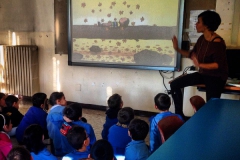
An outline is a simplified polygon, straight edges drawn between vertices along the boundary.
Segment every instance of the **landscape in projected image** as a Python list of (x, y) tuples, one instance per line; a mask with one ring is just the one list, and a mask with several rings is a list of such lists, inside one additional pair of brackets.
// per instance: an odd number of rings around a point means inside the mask
[(179, 0), (148, 0), (150, 1), (142, 0), (117, 0), (113, 1), (107, 0), (103, 0), (99, 1), (95, 0), (72, 0), (72, 53), (72, 61), (75, 62), (121, 64), (157, 66), (174, 66), (176, 62), (176, 54), (173, 48), (171, 39), (173, 35), (177, 35), (178, 11)]

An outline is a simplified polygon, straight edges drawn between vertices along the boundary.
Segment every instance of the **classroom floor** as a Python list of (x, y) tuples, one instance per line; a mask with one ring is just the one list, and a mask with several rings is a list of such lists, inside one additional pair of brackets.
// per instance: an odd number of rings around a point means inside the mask
[[(83, 108), (83, 118), (84, 116), (87, 120), (89, 124), (91, 124), (94, 130), (97, 140), (100, 139), (101, 139), (101, 135), (102, 127), (105, 121), (105, 111), (96, 110), (88, 109)], [(24, 100), (20, 100), (19, 111), (23, 114), (25, 114), (31, 106), (31, 101), (22, 99)], [(149, 124), (148, 118), (150, 117), (145, 117), (135, 116), (135, 118), (143, 119), (144, 120)], [(13, 137), (11, 138), (13, 145), (13, 146), (18, 145), (18, 144), (15, 138)], [(148, 145), (149, 143), (149, 135), (148, 135), (145, 140)]]

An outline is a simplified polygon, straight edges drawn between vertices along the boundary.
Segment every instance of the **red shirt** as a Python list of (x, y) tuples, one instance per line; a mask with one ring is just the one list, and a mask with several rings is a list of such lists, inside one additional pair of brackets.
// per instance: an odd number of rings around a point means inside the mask
[(8, 135), (4, 132), (0, 132), (0, 160), (5, 160), (8, 154), (12, 148), (12, 144), (10, 139)]

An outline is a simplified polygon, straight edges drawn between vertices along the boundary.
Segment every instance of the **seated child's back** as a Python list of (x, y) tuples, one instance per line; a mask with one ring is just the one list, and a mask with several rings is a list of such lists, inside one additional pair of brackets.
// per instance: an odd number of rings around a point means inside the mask
[(65, 136), (68, 132), (68, 131), (71, 127), (71, 126), (75, 125), (83, 127), (86, 131), (86, 132), (90, 139), (90, 144), (87, 149), (89, 150), (91, 145), (96, 141), (96, 139), (95, 134), (91, 125), (82, 121), (81, 122), (82, 110), (80, 104), (74, 103), (73, 103), (68, 106), (64, 108), (63, 113), (63, 119), (61, 127), (58, 131), (56, 131), (55, 135), (60, 135), (56, 138), (55, 136), (53, 140), (54, 141), (57, 143), (57, 146), (54, 145), (55, 151), (57, 151), (57, 155), (59, 156), (63, 156), (73, 151), (74, 151), (74, 149), (69, 143), (66, 137)]
[(169, 109), (171, 105), (171, 101), (170, 97), (166, 94), (162, 93), (160, 93), (156, 95), (154, 99), (155, 105), (155, 109), (159, 110), (160, 112), (160, 113), (153, 117), (150, 121), (150, 152), (153, 153), (162, 143), (162, 142), (159, 130), (157, 124), (158, 126), (158, 122), (165, 117), (169, 116), (176, 115), (181, 119), (183, 118), (179, 115), (173, 113), (169, 111)]
[(23, 143), (29, 151), (34, 160), (57, 160), (57, 158), (50, 153), (46, 147), (43, 142), (44, 134), (43, 130), (41, 126), (37, 124), (33, 124), (29, 126), (25, 130), (23, 138)]
[(74, 103), (72, 104), (71, 104), (64, 109), (63, 114), (64, 112), (64, 117), (71, 121), (71, 125), (77, 125), (83, 127), (85, 130), (90, 139), (90, 144), (89, 148), (90, 147), (95, 143), (96, 139), (96, 137), (94, 131), (92, 127), (89, 123), (86, 123), (81, 120), (82, 114), (82, 108), (80, 104), (78, 103)]
[(26, 128), (32, 124), (38, 124), (43, 128), (44, 132), (44, 136), (47, 138), (48, 136), (46, 119), (47, 115), (47, 113), (48, 112), (44, 111), (45, 105), (47, 99), (47, 95), (44, 93), (37, 93), (32, 96), (32, 100), (33, 106), (29, 108), (29, 109), (18, 126), (16, 130), (16, 137), (19, 143), (21, 144), (22, 142), (23, 135)]
[(129, 134), (132, 139), (133, 140), (129, 143), (128, 144), (125, 151), (125, 160), (131, 160), (135, 159), (140, 160), (146, 160), (150, 154), (149, 149), (144, 140), (148, 134), (149, 128), (148, 124), (143, 120), (139, 119), (133, 119), (130, 123), (128, 128), (129, 130)]
[(121, 96), (118, 94), (114, 94), (110, 97), (109, 97), (108, 101), (107, 101), (109, 109), (106, 112), (106, 118), (105, 122), (103, 126), (103, 129), (101, 134), (103, 139), (107, 140), (108, 132), (109, 132), (109, 128), (114, 125), (118, 122), (117, 115), (118, 115), (118, 111), (122, 108), (123, 104)]
[(109, 128), (108, 140), (111, 144), (114, 150), (114, 154), (117, 155), (124, 155), (126, 146), (131, 140), (131, 138), (128, 134), (128, 126), (130, 122), (134, 117), (134, 112), (132, 108), (130, 107), (123, 107), (118, 113), (118, 123)]
[(52, 139), (54, 148), (54, 155), (58, 156), (62, 156), (70, 152), (72, 148), (70, 146), (69, 151), (67, 149), (63, 154), (62, 152), (62, 148), (61, 146), (63, 145), (61, 141), (60, 140), (62, 136), (60, 132), (59, 131), (64, 120), (63, 119), (63, 111), (67, 103), (65, 96), (63, 92), (53, 92), (50, 96), (49, 100), (49, 104), (53, 107), (51, 107), (46, 120), (47, 122), (47, 127), (49, 135), (50, 138)]

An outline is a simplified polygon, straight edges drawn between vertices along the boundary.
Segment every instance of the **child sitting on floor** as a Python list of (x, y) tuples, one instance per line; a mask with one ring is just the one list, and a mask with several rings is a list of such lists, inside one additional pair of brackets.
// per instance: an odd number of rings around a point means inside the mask
[(96, 139), (96, 137), (94, 131), (92, 127), (89, 123), (83, 122), (81, 118), (82, 116), (82, 108), (80, 104), (78, 103), (73, 103), (71, 104), (65, 108), (63, 112), (65, 121), (67, 117), (67, 122), (70, 122), (70, 125), (77, 125), (83, 127), (85, 130), (90, 139), (90, 145), (89, 145), (90, 147), (95, 143)]
[(8, 95), (6, 99), (5, 100), (7, 107), (4, 107), (3, 110), (3, 114), (6, 114), (10, 116), (12, 125), (13, 128), (12, 128), (11, 132), (8, 133), (10, 137), (11, 136), (14, 136), (16, 132), (17, 127), (20, 123), (23, 117), (23, 114), (19, 112), (19, 100), (16, 96), (12, 95)]
[(67, 139), (70, 144), (75, 150), (68, 154), (63, 157), (62, 160), (72, 160), (84, 158), (87, 158), (89, 153), (90, 153), (88, 149), (86, 148), (88, 147), (90, 143), (90, 139), (86, 132), (84, 128), (80, 126), (75, 125), (71, 127), (71, 128), (66, 135)]
[(147, 159), (150, 154), (149, 149), (149, 148), (144, 141), (148, 133), (149, 129), (148, 123), (143, 120), (139, 119), (133, 119), (130, 123), (128, 127), (129, 132), (128, 132), (130, 137), (132, 138), (132, 141), (129, 143), (128, 144), (125, 151), (125, 160), (132, 160), (134, 159), (143, 160)]
[(134, 112), (132, 108), (130, 107), (123, 107), (118, 113), (118, 123), (109, 128), (108, 140), (111, 144), (113, 148), (115, 157), (116, 156), (119, 155), (124, 155), (126, 146), (130, 141), (131, 143), (131, 137), (128, 136), (128, 126), (130, 122), (134, 117)]
[(169, 111), (169, 109), (171, 105), (171, 100), (169, 96), (167, 94), (163, 93), (158, 93), (154, 98), (155, 105), (155, 109), (159, 110), (159, 114), (158, 114), (151, 119), (150, 122), (150, 152), (153, 153), (162, 143), (162, 142), (159, 130), (157, 125), (160, 120), (168, 116), (176, 115), (181, 119), (183, 118), (179, 115), (173, 113)]
[(24, 133), (23, 139), (23, 143), (29, 151), (34, 160), (57, 160), (57, 158), (50, 153), (46, 147), (43, 142), (44, 138), (44, 134), (43, 130), (40, 125), (36, 124), (33, 124), (26, 128), (26, 129)]
[[(53, 92), (50, 96), (49, 100), (49, 104), (52, 106), (49, 111), (47, 118), (47, 127), (49, 135), (53, 142), (53, 146), (54, 150), (52, 152), (57, 156), (64, 156), (67, 152), (68, 154), (68, 150), (64, 152), (62, 150), (61, 143), (62, 142), (58, 140), (61, 139), (61, 134), (59, 131), (63, 122), (63, 111), (66, 105), (67, 105), (67, 101), (66, 100), (63, 92)], [(71, 151), (70, 149), (69, 152)]]
[(122, 108), (123, 104), (123, 102), (121, 96), (118, 94), (114, 94), (110, 97), (109, 97), (108, 101), (107, 101), (109, 109), (106, 112), (106, 118), (105, 122), (103, 126), (103, 129), (101, 134), (103, 139), (107, 140), (108, 132), (109, 132), (109, 128), (114, 125), (118, 122), (117, 115), (118, 115), (118, 111)]
[(44, 132), (44, 135), (47, 140), (48, 136), (48, 133), (46, 120), (47, 114), (44, 109), (47, 102), (47, 95), (44, 93), (35, 93), (32, 97), (32, 102), (33, 106), (29, 108), (29, 109), (18, 126), (16, 130), (16, 137), (19, 144), (22, 144), (23, 136), (25, 129), (32, 124), (39, 124), (42, 128)]

